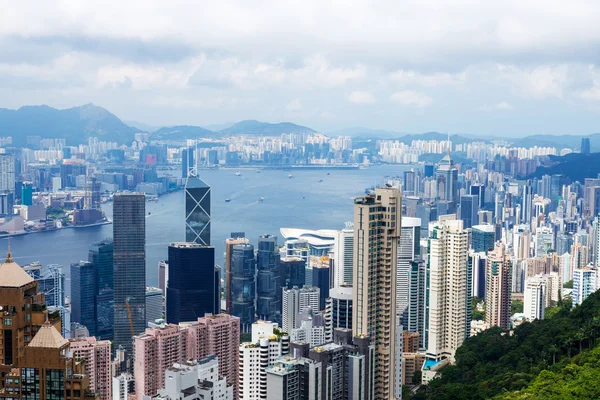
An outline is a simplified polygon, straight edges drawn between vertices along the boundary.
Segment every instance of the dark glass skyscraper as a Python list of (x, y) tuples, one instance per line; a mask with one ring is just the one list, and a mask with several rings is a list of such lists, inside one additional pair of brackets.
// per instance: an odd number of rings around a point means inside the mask
[(79, 323), (87, 327), (91, 337), (96, 335), (96, 311), (95, 306), (96, 284), (96, 275), (94, 266), (91, 262), (81, 261), (78, 263), (71, 264), (71, 321)]
[(319, 306), (319, 310), (325, 310), (325, 300), (329, 297), (330, 281), (330, 268), (327, 266), (319, 266), (315, 265), (312, 269), (312, 286), (318, 287), (320, 289)]
[(463, 225), (465, 229), (477, 224), (478, 213), (479, 207), (478, 208), (479, 198), (477, 195), (463, 195), (461, 197), (460, 216), (463, 221)]
[(255, 321), (255, 309), (256, 287), (255, 279), (256, 269), (256, 262), (254, 254), (254, 246), (247, 243), (233, 245), (232, 250), (231, 270), (232, 274), (231, 285), (232, 309), (232, 315), (240, 318), (241, 328), (243, 332), (250, 332), (252, 323)]
[(114, 293), (114, 341), (113, 348), (117, 349), (122, 345), (131, 356), (132, 344), (132, 326), (134, 335), (144, 332), (146, 326), (145, 309), (146, 276), (145, 271), (145, 195), (138, 193), (124, 193), (115, 194), (113, 205), (113, 247), (114, 277), (113, 281)]
[(590, 141), (590, 139), (588, 138), (582, 138), (581, 143), (581, 153), (584, 154), (589, 154), (591, 150)]
[(94, 266), (96, 277), (96, 290), (95, 294), (96, 314), (96, 335), (103, 340), (111, 340), (113, 336), (114, 308), (113, 273), (113, 252), (114, 248), (112, 239), (106, 239), (106, 240), (90, 245), (89, 250), (88, 259)]
[(182, 178), (187, 178), (189, 175), (190, 171), (194, 166), (194, 152), (192, 148), (182, 149)]
[(168, 273), (166, 303), (166, 322), (176, 324), (181, 322), (196, 321), (198, 317), (203, 317), (207, 313), (218, 314), (220, 310), (219, 272), (215, 266), (215, 258), (214, 247), (191, 243), (182, 242), (170, 244), (168, 251)]
[(208, 246), (210, 245), (211, 200), (211, 188), (203, 181), (196, 176), (190, 175), (187, 179), (185, 187), (185, 216), (186, 242), (191, 242)]
[(494, 248), (495, 236), (494, 225), (477, 225), (472, 227), (472, 247), (475, 252), (486, 252), (489, 250)]
[(285, 275), (285, 281), (281, 283), (289, 289), (293, 288), (295, 286), (301, 289), (304, 285), (306, 280), (306, 261), (299, 257), (286, 257), (280, 259), (280, 266)]
[(277, 249), (277, 237), (270, 235), (261, 235), (258, 242), (257, 263), (257, 313), (260, 319), (276, 322), (281, 324), (281, 310), (282, 288), (283, 284), (282, 275), (279, 265), (279, 255)]

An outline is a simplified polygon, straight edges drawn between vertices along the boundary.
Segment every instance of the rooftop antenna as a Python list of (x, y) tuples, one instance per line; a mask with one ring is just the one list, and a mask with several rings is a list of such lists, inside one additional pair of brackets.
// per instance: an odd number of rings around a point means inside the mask
[(448, 144), (447, 151), (448, 154), (450, 157), (451, 149), (450, 134), (448, 130), (447, 135), (448, 135), (447, 144)]
[(5, 262), (6, 263), (12, 263), (13, 261), (11, 253), (10, 244), (10, 236), (8, 236), (8, 245), (7, 256)]

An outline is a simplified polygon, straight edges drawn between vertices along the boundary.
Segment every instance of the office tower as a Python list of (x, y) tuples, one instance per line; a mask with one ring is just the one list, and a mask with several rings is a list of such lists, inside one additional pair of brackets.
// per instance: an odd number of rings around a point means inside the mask
[(135, 337), (134, 342), (134, 372), (136, 393), (138, 400), (143, 400), (143, 396), (154, 396), (160, 389), (164, 387), (164, 371), (176, 363), (182, 361), (186, 358), (185, 349), (185, 338), (177, 325), (167, 325), (154, 328), (149, 328), (142, 334)]
[(555, 253), (561, 255), (569, 252), (571, 247), (573, 244), (573, 235), (568, 233), (562, 232), (558, 232), (556, 235), (556, 242)]
[[(312, 268), (312, 282), (313, 286), (318, 288), (320, 293), (320, 298), (318, 308), (313, 311), (321, 311), (325, 309), (325, 300), (329, 297), (330, 291), (330, 275), (329, 258), (325, 257), (311, 257)], [(316, 262), (314, 259), (317, 258)]]
[(531, 221), (533, 204), (533, 188), (531, 185), (531, 181), (527, 181), (526, 185), (523, 185), (522, 194), (522, 200), (521, 211), (522, 213), (521, 218), (521, 222), (528, 225)]
[(590, 139), (588, 138), (582, 138), (581, 141), (580, 152), (583, 154), (589, 154), (590, 152)]
[(282, 295), (282, 331), (290, 333), (292, 329), (299, 327), (299, 314), (304, 312), (309, 308), (314, 311), (319, 310), (320, 292), (319, 288), (308, 286), (301, 288), (295, 287), (291, 289), (284, 289)]
[(111, 357), (111, 344), (109, 340), (99, 341), (94, 337), (87, 337), (83, 338), (71, 339), (69, 341), (71, 351), (74, 359), (84, 361), (85, 374), (90, 377), (90, 390), (94, 391), (100, 400), (112, 400), (112, 394)]
[(354, 247), (353, 239), (354, 233), (352, 223), (347, 222), (344, 229), (336, 232), (334, 246), (334, 278), (333, 287), (339, 287), (343, 285), (352, 285), (353, 265), (353, 251)]
[(473, 250), (469, 250), (468, 259), (472, 273), (472, 278), (471, 293), (473, 297), (479, 297), (484, 298), (486, 295), (486, 284), (487, 256), (485, 252), (476, 252)]
[(544, 319), (546, 303), (547, 301), (547, 279), (540, 275), (527, 277), (525, 280), (524, 295), (524, 313), (526, 318), (531, 321), (538, 319)]
[(182, 178), (188, 178), (191, 172), (193, 173), (195, 167), (194, 158), (194, 148), (187, 148), (182, 150), (181, 155), (182, 153)]
[[(578, 268), (583, 268), (587, 266), (590, 258), (589, 251), (588, 247), (580, 243), (576, 243), (571, 247), (570, 254), (570, 266), (571, 272)], [(593, 266), (597, 267), (596, 262), (592, 262)]]
[(478, 200), (477, 205), (478, 203), (478, 208), (483, 208), (485, 204), (485, 185), (484, 185), (480, 183), (475, 183), (477, 184), (472, 184), (469, 189), (469, 194), (477, 196)]
[(224, 290), (225, 294), (226, 313), (232, 315), (232, 291), (231, 293), (233, 275), (232, 268), (232, 260), (233, 246), (239, 244), (249, 243), (248, 239), (244, 237), (233, 237), (232, 233), (232, 237), (225, 240), (225, 278), (224, 280), (225, 286)]
[(306, 261), (299, 257), (284, 257), (280, 259), (280, 267), (285, 273), (285, 283), (284, 287), (290, 289), (295, 286), (299, 287), (303, 287), (305, 283), (306, 267)]
[(231, 314), (239, 318), (242, 332), (249, 332), (255, 320), (255, 316), (256, 284), (255, 280), (256, 270), (256, 260), (254, 254), (254, 246), (248, 243), (242, 243), (231, 246), (231, 284), (228, 295), (231, 296)]
[(450, 156), (450, 150), (439, 163), (435, 173), (437, 192), (437, 197), (441, 200), (447, 201), (456, 204), (458, 197), (458, 171), (453, 161)]
[(599, 288), (598, 281), (598, 273), (597, 269), (589, 267), (575, 269), (573, 272), (573, 282), (572, 301), (573, 307), (582, 303), (589, 295), (593, 293)]
[(352, 329), (352, 317), (353, 313), (352, 292), (352, 286), (341, 286), (330, 289), (330, 294), (327, 300), (325, 318), (328, 325), (328, 330), (332, 332), (334, 328)]
[(21, 196), (21, 203), (22, 205), (31, 206), (33, 203), (33, 190), (32, 183), (30, 182), (23, 182)]
[(505, 330), (509, 328), (510, 318), (511, 299), (512, 277), (512, 263), (505, 251), (504, 245), (498, 242), (493, 250), (488, 253), (487, 260), (486, 283), (486, 292), (485, 296), (486, 302), (486, 310), (485, 319), (488, 327), (498, 326)]
[(420, 348), (425, 348), (425, 327), (426, 287), (426, 266), (424, 261), (421, 260), (417, 261), (411, 261), (408, 278), (409, 285), (407, 314), (406, 323), (401, 326), (410, 332), (419, 333)]
[(184, 362), (175, 364), (170, 368), (165, 371), (165, 387), (159, 390), (157, 395), (153, 396), (152, 399), (157, 400), (165, 400), (182, 399), (194, 396), (193, 398), (204, 399), (235, 400), (232, 383), (225, 378), (218, 375), (219, 365), (218, 357), (210, 355), (200, 360), (188, 360)]
[(427, 327), (428, 343), (427, 354), (428, 358), (439, 360), (446, 358), (453, 362), (456, 350), (470, 336), (471, 300), (471, 284), (472, 272), (469, 268), (468, 257), (468, 232), (463, 229), (461, 220), (440, 221), (434, 228), (429, 240), (429, 258), (428, 265), (429, 301)]
[(85, 261), (81, 261), (78, 263), (71, 264), (71, 321), (80, 323), (87, 328), (91, 336), (96, 336), (96, 309), (95, 305), (96, 289), (96, 272), (93, 264)]
[(70, 326), (70, 338), (83, 338), (90, 337), (89, 331), (88, 331), (87, 327), (84, 326), (77, 322), (72, 322)]
[(422, 204), (417, 206), (417, 211), (416, 216), (421, 219), (421, 232), (420, 230), (421, 237), (426, 237), (427, 235), (429, 222), (436, 220), (438, 215), (437, 211), (437, 207), (432, 204)]
[(488, 225), (474, 225), (471, 232), (472, 238), (472, 242), (471, 246), (474, 252), (486, 252), (494, 248), (495, 238), (495, 232), (494, 225)]
[(153, 323), (157, 320), (163, 319), (163, 292), (160, 288), (154, 287), (146, 287), (146, 294), (145, 298), (146, 306), (146, 317), (147, 321)]
[(162, 290), (164, 295), (166, 292), (166, 286), (168, 274), (168, 262), (163, 260), (158, 262), (158, 279), (159, 285), (158, 287)]
[(167, 323), (176, 323), (188, 321), (193, 321), (207, 313), (216, 314), (220, 313), (220, 290), (219, 273), (215, 265), (214, 247), (193, 243), (180, 242), (171, 244), (168, 249), (168, 256), (169, 262), (166, 301), (166, 317)]
[(89, 245), (88, 261), (93, 264), (96, 274), (95, 279), (98, 293), (105, 289), (113, 289), (113, 279), (114, 281), (113, 268), (114, 248), (112, 239), (106, 239), (100, 242)]
[(546, 227), (537, 227), (535, 235), (535, 257), (541, 257), (547, 254), (554, 249), (554, 236), (552, 228)]
[(275, 334), (274, 328), (278, 325), (265, 321), (258, 321), (252, 324), (252, 341), (240, 344), (239, 349), (239, 378), (238, 391), (240, 399), (249, 400), (256, 400), (265, 399), (267, 395), (266, 368), (274, 363), (276, 359), (289, 353), (289, 343), (290, 339), (288, 335)]
[(478, 212), (479, 208), (478, 204), (479, 198), (475, 195), (462, 195), (461, 198), (461, 203), (460, 214), (464, 224), (464, 228), (470, 228), (478, 223)]
[(114, 337), (113, 348), (123, 347), (130, 357), (132, 348), (132, 336), (143, 332), (146, 325), (145, 308), (146, 268), (145, 239), (145, 194), (129, 193), (116, 193), (113, 199), (113, 254), (114, 276), (113, 280), (114, 300)]
[(421, 197), (413, 196), (407, 196), (403, 195), (404, 216), (409, 217), (417, 217), (417, 207), (422, 201)]
[(404, 171), (404, 177), (403, 194), (406, 196), (413, 196), (417, 194), (416, 189), (415, 181), (416, 179), (416, 172), (412, 170), (410, 171)]
[(592, 252), (592, 264), (597, 267), (600, 267), (600, 214), (594, 214), (594, 219), (592, 225), (592, 238), (591, 242)]
[(211, 189), (209, 185), (194, 175), (187, 176), (185, 187), (185, 234), (186, 242), (191, 242), (204, 245), (210, 245), (211, 235)]
[(423, 168), (424, 173), (424, 177), (433, 177), (434, 175), (434, 165), (428, 162), (424, 163), (424, 170)]
[(405, 327), (408, 323), (409, 289), (410, 282), (409, 279), (411, 262), (416, 261), (420, 258), (420, 230), (421, 222), (420, 218), (403, 217), (400, 237), (397, 254), (397, 273), (396, 296), (396, 311), (398, 323)]
[(398, 241), (400, 237), (401, 217), (401, 194), (396, 188), (376, 188), (375, 193), (354, 199), (354, 232), (353, 301), (353, 332), (355, 336), (365, 335), (372, 339), (375, 346), (375, 365), (374, 370), (375, 398), (382, 399), (393, 398), (395, 389), (396, 352), (395, 348), (396, 332), (396, 283), (398, 248)]
[(223, 376), (234, 385), (234, 399), (238, 399), (238, 388), (235, 384), (240, 381), (238, 376), (239, 358), (239, 352), (238, 345), (240, 342), (240, 320), (236, 317), (222, 314), (211, 316), (208, 315), (202, 318), (198, 318), (198, 323), (203, 333), (204, 355), (215, 354), (219, 359), (219, 374)]
[(8, 393), (20, 393), (19, 398), (27, 399), (51, 400), (55, 399), (76, 400), (92, 400), (97, 398), (91, 390), (89, 377), (85, 374), (83, 362), (72, 357), (70, 353), (69, 341), (63, 338), (54, 325), (47, 321), (39, 329), (29, 344), (24, 350), (23, 358), (19, 364), (20, 368), (15, 370), (15, 379), (6, 380), (5, 389)]
[(281, 322), (281, 298), (283, 283), (282, 274), (279, 265), (279, 255), (277, 245), (277, 237), (270, 235), (261, 235), (258, 240), (257, 263), (257, 275), (256, 279), (257, 285), (257, 314), (260, 319), (277, 322)]

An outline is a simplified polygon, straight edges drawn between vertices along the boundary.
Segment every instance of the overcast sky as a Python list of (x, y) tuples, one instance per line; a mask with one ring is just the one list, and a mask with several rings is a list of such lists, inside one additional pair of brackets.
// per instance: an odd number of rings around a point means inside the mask
[(526, 133), (600, 133), (600, 1), (455, 0), (451, 1), (391, 0), (213, 1), (112, 1), (18, 1), (0, 0), (0, 107), (14, 108), (35, 103), (65, 108), (91, 102), (109, 109), (122, 119), (157, 125), (189, 124), (208, 125), (248, 119), (297, 122), (325, 132), (357, 126), (416, 133), (430, 130), (514, 136)]

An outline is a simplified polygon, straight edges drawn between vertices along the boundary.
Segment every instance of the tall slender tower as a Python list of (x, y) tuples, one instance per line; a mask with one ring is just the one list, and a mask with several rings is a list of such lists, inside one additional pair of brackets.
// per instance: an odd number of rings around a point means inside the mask
[(429, 250), (427, 270), (428, 293), (429, 299), (426, 309), (427, 317), (426, 333), (427, 337), (427, 356), (435, 360), (448, 359), (453, 362), (456, 349), (469, 337), (471, 313), (470, 307), (471, 295), (471, 283), (472, 275), (468, 261), (468, 232), (463, 229), (462, 220), (442, 220), (436, 225), (429, 240)]
[(386, 188), (376, 188), (375, 193), (354, 199), (354, 224), (353, 309), (352, 324), (355, 336), (370, 338), (375, 348), (374, 380), (375, 384), (374, 399), (395, 399), (396, 339), (396, 286), (398, 245), (401, 229), (401, 195), (398, 189), (388, 187)]
[(398, 250), (397, 267), (396, 302), (398, 324), (402, 324), (404, 330), (408, 330), (408, 322), (410, 298), (410, 283), (411, 263), (420, 260), (420, 232), (421, 218), (403, 217), (399, 246)]
[(191, 242), (208, 246), (210, 245), (211, 211), (211, 187), (191, 172), (186, 181), (185, 190), (185, 232), (186, 242)]
[(118, 349), (121, 345), (131, 356), (132, 344), (132, 334), (136, 335), (144, 332), (146, 324), (145, 309), (146, 276), (145, 271), (146, 256), (145, 251), (145, 195), (140, 193), (124, 193), (114, 195), (113, 212), (113, 227), (114, 299), (114, 349)]
[(486, 266), (486, 321), (489, 327), (495, 326), (499, 326), (503, 329), (508, 329), (510, 320), (511, 291), (512, 285), (512, 263), (509, 258), (505, 253), (504, 245), (498, 242), (493, 250), (488, 255)]

